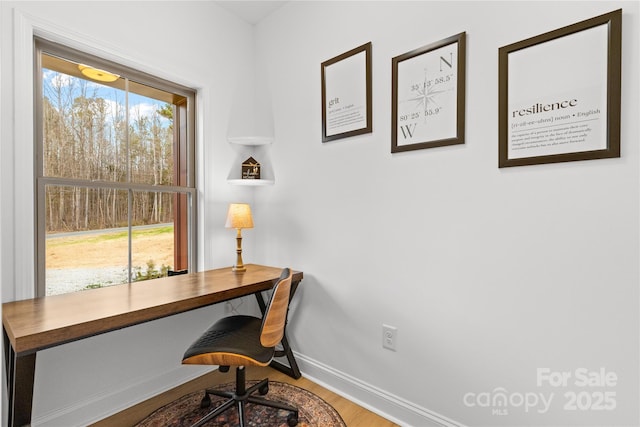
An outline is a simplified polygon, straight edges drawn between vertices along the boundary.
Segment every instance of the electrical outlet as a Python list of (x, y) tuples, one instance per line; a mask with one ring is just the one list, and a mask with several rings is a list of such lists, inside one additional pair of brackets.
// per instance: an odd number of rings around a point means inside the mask
[(383, 347), (396, 352), (397, 338), (397, 329), (396, 327), (383, 324), (382, 327), (383, 332), (382, 337), (382, 343)]

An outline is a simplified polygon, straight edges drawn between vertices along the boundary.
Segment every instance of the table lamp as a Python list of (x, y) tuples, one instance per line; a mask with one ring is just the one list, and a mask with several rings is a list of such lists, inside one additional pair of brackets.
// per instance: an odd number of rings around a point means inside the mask
[(238, 272), (242, 272), (246, 271), (246, 267), (243, 265), (242, 256), (242, 246), (241, 248), (242, 239), (241, 230), (244, 228), (253, 228), (253, 222), (249, 204), (233, 203), (229, 205), (225, 227), (228, 228), (235, 228), (237, 231), (236, 239), (237, 245), (236, 249), (237, 255), (236, 265), (233, 267), (233, 271)]

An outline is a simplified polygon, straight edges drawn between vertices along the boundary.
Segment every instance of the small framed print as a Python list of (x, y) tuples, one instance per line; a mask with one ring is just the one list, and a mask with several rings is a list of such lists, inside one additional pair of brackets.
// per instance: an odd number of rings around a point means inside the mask
[(371, 70), (371, 43), (369, 42), (322, 63), (321, 67), (322, 107), (322, 142), (326, 142), (372, 132), (372, 93)]
[(464, 143), (465, 123), (465, 44), (466, 32), (445, 39), (392, 58), (392, 123), (391, 153)]
[(499, 168), (506, 167), (605, 158), (620, 157), (621, 59), (621, 29), (622, 11), (618, 10), (500, 48), (499, 55)]

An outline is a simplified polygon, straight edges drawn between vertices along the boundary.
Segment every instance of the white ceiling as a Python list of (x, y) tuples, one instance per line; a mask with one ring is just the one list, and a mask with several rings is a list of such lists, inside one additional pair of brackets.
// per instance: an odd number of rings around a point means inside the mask
[(235, 1), (215, 1), (216, 4), (228, 10), (250, 24), (255, 24), (283, 5), (287, 1), (251, 1), (237, 0)]

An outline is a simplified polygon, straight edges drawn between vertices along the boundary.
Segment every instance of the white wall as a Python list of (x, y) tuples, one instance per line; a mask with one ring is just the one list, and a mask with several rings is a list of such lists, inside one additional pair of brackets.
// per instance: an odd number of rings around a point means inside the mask
[[(235, 258), (233, 232), (223, 228), (227, 203), (239, 198), (251, 201), (251, 195), (234, 191), (225, 181), (234, 153), (226, 141), (229, 109), (238, 87), (253, 79), (253, 27), (210, 2), (15, 2), (1, 1), (0, 5), (1, 57), (1, 137), (2, 249), (2, 302), (33, 296), (33, 178), (31, 51), (33, 34), (40, 34), (198, 90), (197, 114), (199, 209), (199, 269), (231, 265)], [(179, 362), (185, 349), (221, 312), (220, 306), (185, 314), (40, 352), (37, 359), (33, 417), (34, 425), (66, 426), (85, 425), (200, 374), (202, 370), (181, 367)], [(7, 402), (2, 386), (3, 402)]]
[[(289, 328), (304, 371), (408, 424), (435, 425), (440, 416), (466, 425), (638, 425), (639, 266), (638, 2), (290, 2), (256, 27), (257, 57), (269, 79), (273, 97), (276, 139), (271, 150), (277, 185), (256, 192), (256, 216), (267, 225), (254, 229), (265, 264), (287, 264), (306, 273)], [(623, 8), (622, 158), (502, 169), (498, 169), (498, 47), (618, 9)], [(391, 97), (391, 58), (465, 30), (467, 34), (466, 144), (390, 155)], [(370, 40), (373, 46), (373, 134), (321, 144), (320, 63)], [(543, 414), (510, 405), (506, 416), (492, 415), (491, 408), (464, 406), (463, 397), (468, 393), (491, 393), (503, 387), (509, 396), (531, 393), (555, 394), (549, 410)], [(537, 387), (537, 368), (549, 368), (554, 371), (600, 370), (617, 374), (615, 387), (576, 387), (574, 376), (564, 388)], [(616, 409), (611, 411), (567, 411), (565, 392), (615, 392)], [(381, 325), (385, 323), (398, 327), (397, 352), (382, 349)]]

